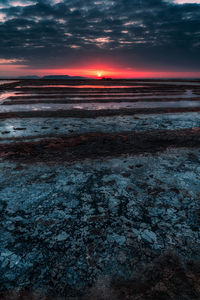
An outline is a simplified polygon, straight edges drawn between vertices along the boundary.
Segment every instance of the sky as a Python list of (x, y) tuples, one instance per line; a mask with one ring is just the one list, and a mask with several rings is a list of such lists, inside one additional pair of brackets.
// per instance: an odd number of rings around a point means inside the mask
[(135, 78), (200, 77), (200, 0), (62, 0), (0, 0), (0, 77), (13, 77), (25, 75), (36, 75), (40, 76), (58, 74), (63, 74), (91, 77)]

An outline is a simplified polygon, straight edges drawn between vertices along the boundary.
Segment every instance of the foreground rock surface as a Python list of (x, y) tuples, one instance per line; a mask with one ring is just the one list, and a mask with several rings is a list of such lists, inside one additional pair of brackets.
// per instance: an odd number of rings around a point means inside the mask
[(163, 114), (157, 114), (125, 116), (105, 117), (91, 118), (87, 119), (83, 118), (22, 118), (0, 119), (0, 143), (16, 141), (21, 139), (25, 140), (26, 139), (32, 140), (41, 138), (41, 139), (52, 136), (75, 134), (85, 134), (89, 132), (115, 133), (119, 132), (136, 131), (140, 132), (156, 130), (174, 130), (196, 128), (200, 126), (200, 113), (191, 113)]
[[(5, 292), (17, 289), (27, 289), (34, 292), (43, 291), (53, 297), (74, 297), (83, 294), (87, 288), (101, 279), (117, 277), (124, 279), (134, 278), (135, 274), (162, 254), (169, 250), (179, 255), (182, 260), (199, 261), (199, 220), (200, 208), (199, 204), (200, 190), (199, 182), (200, 176), (200, 170), (199, 149), (189, 149), (179, 148), (156, 154), (146, 154), (94, 160), (84, 160), (79, 162), (58, 164), (37, 162), (33, 165), (21, 162), (14, 162), (1, 160), (0, 205), (1, 220), (0, 233), (0, 271), (1, 291)], [(122, 298), (120, 289), (114, 299), (141, 299), (143, 298)], [(198, 288), (190, 298), (179, 299), (197, 299)], [(126, 288), (122, 280), (121, 287), (122, 291)], [(169, 297), (157, 299), (174, 299)]]

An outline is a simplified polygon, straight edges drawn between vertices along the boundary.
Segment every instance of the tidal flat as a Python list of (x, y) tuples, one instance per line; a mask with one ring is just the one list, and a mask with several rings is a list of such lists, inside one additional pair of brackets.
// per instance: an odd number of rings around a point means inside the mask
[[(104, 80), (21, 80), (0, 83), (0, 214), (0, 298), (5, 300), (16, 299), (35, 299), (55, 300), (59, 299), (105, 300), (196, 299), (200, 299), (200, 275), (199, 271), (200, 235), (200, 119), (199, 110), (200, 80), (149, 80)], [(155, 103), (165, 104), (158, 108)], [(106, 105), (101, 103), (106, 97)], [(124, 107), (128, 97), (128, 106)]]

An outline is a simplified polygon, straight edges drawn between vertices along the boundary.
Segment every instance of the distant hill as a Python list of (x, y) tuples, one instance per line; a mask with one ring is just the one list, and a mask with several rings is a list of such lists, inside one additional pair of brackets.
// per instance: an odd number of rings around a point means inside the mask
[(15, 79), (69, 79), (67, 80), (73, 79), (71, 80), (76, 79), (82, 80), (86, 79), (90, 79), (86, 77), (77, 76), (61, 75), (49, 75), (41, 77), (40, 77), (36, 75), (31, 75), (27, 76), (21, 76)]
[(76, 76), (62, 75), (50, 75), (42, 77), (42, 79), (87, 79), (86, 77)]

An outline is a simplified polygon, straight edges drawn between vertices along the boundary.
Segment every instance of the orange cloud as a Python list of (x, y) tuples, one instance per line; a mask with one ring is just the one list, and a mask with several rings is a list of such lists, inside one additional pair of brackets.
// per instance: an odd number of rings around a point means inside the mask
[(3, 65), (8, 64), (15, 64), (20, 62), (24, 62), (24, 60), (22, 59), (14, 59), (16, 58), (12, 59), (3, 59), (5, 58), (1, 59), (0, 57), (0, 64), (5, 64)]

